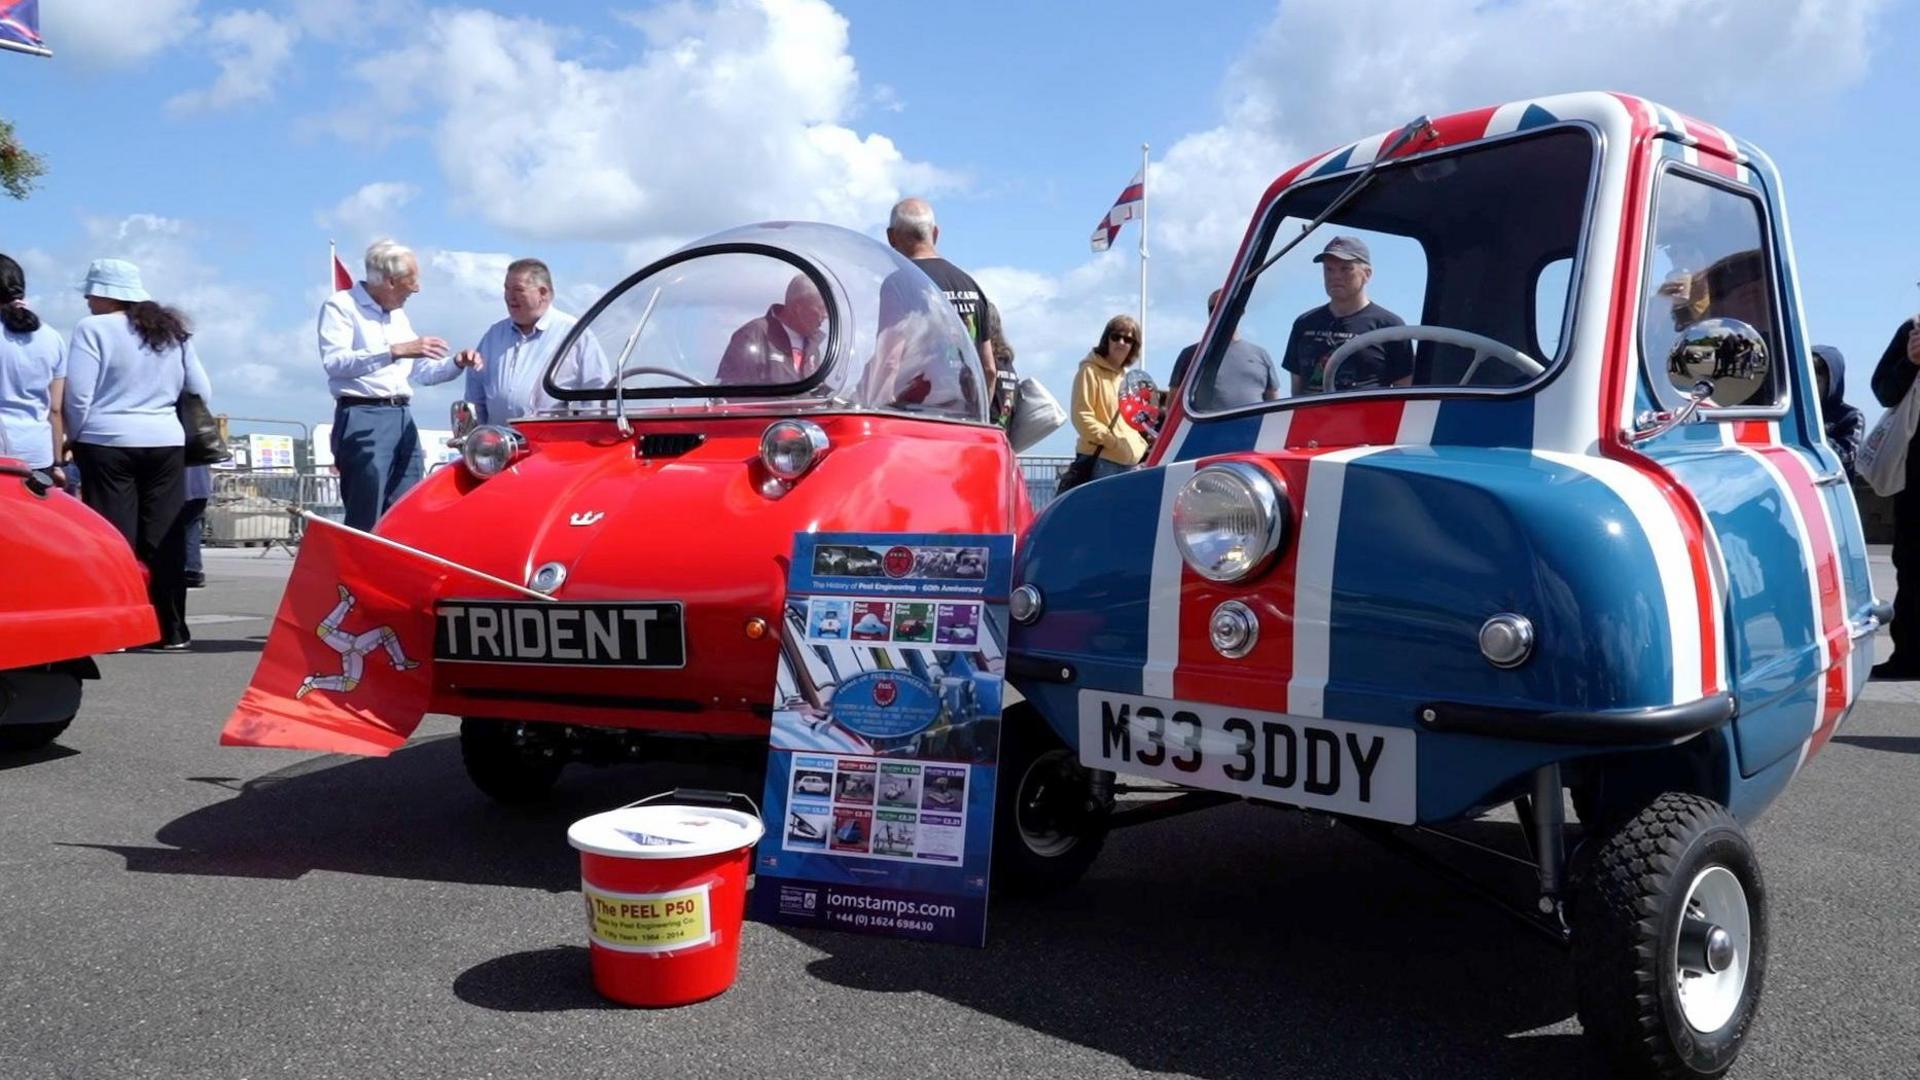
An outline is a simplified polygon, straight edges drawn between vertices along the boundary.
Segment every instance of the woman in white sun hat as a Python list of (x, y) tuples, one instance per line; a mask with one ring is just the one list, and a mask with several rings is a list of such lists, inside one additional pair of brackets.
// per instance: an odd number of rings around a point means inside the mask
[(183, 315), (150, 299), (134, 263), (102, 258), (91, 263), (82, 289), (92, 315), (79, 322), (70, 338), (65, 403), (66, 428), (83, 477), (82, 500), (120, 529), (150, 573), (150, 595), (161, 629), (160, 648), (171, 651), (187, 649), (190, 638), (185, 619), (184, 433), (175, 408), (184, 389), (211, 400), (210, 386)]

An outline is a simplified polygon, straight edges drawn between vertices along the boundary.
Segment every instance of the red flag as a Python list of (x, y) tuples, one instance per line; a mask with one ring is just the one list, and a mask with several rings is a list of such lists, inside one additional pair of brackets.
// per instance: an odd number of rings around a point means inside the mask
[(524, 591), (496, 579), (310, 515), (299, 553), (254, 676), (220, 735), (222, 745), (278, 747), (383, 756), (403, 744), (423, 719), (431, 693), (430, 666), (434, 644), (433, 601), (446, 581), (456, 581), (462, 593), (515, 595)]
[(350, 270), (340, 259), (335, 248), (330, 241), (331, 269), (333, 288), (336, 292), (348, 290), (353, 287), (355, 280)]

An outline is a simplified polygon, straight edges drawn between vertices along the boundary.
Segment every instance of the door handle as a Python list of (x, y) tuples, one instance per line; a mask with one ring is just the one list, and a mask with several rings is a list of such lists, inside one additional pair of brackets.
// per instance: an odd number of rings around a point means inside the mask
[(1848, 478), (1844, 468), (1826, 474), (1816, 475), (1812, 482), (1817, 486), (1831, 486), (1845, 484)]

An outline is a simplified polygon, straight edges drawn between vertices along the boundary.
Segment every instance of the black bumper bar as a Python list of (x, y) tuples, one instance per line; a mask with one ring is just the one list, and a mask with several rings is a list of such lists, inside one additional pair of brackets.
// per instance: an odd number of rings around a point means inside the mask
[(1594, 746), (1627, 745), (1679, 741), (1730, 723), (1738, 711), (1737, 701), (1731, 693), (1721, 693), (1677, 705), (1636, 709), (1585, 711), (1559, 711), (1512, 709), (1437, 701), (1422, 707), (1415, 713), (1422, 729), (1436, 732), (1480, 735), (1536, 742)]

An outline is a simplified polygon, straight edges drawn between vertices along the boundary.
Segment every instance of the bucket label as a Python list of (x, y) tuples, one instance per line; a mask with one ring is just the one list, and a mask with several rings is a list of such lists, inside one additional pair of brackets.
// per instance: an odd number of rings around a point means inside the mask
[(712, 939), (710, 883), (665, 893), (618, 893), (601, 890), (583, 880), (582, 886), (591, 940), (604, 947), (620, 951), (643, 953), (665, 952), (706, 944)]

